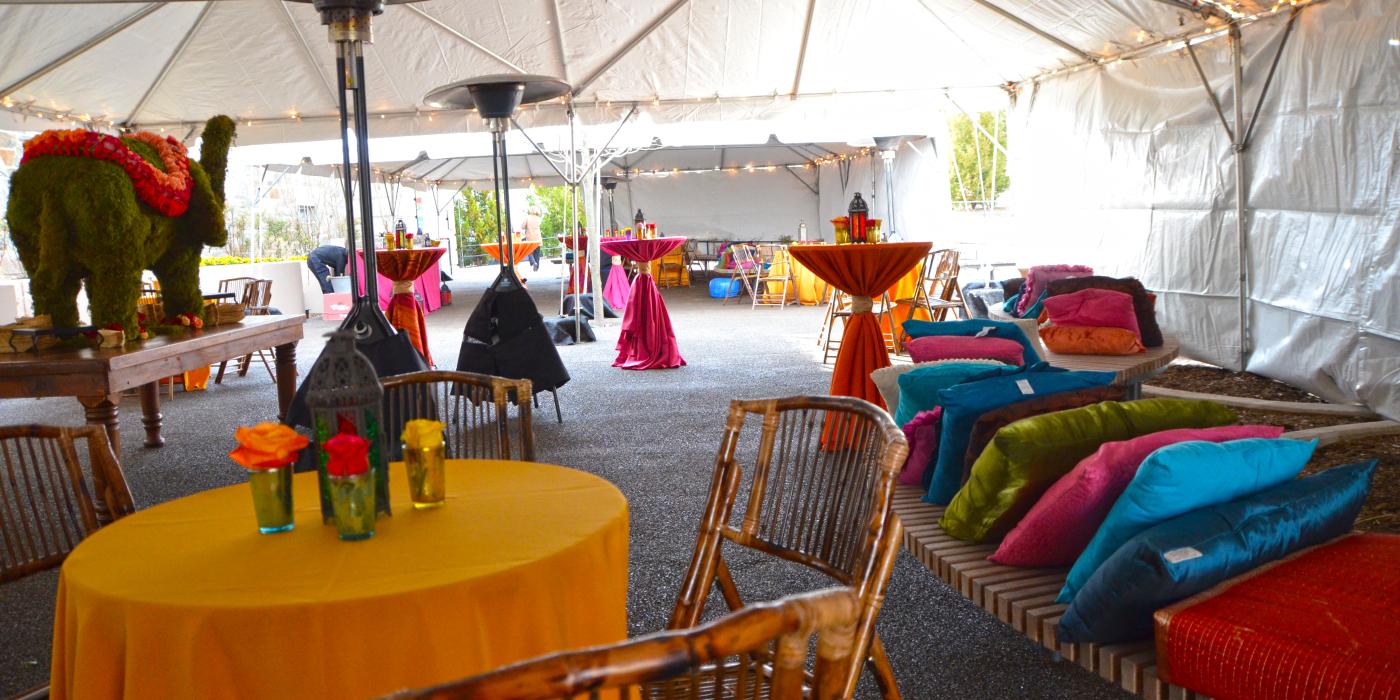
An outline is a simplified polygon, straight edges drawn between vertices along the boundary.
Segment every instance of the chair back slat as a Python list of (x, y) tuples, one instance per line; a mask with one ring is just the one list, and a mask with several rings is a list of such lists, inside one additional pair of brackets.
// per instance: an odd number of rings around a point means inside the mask
[[(14, 580), (59, 565), (79, 542), (104, 525), (135, 510), (132, 500), (103, 429), (96, 427), (67, 428), (33, 425), (0, 427), (0, 582)], [(80, 460), (76, 440), (87, 440), (91, 487)]]
[[(844, 666), (840, 682), (842, 697), (854, 692), (861, 661), (870, 656), (876, 670), (876, 679), (888, 697), (898, 697), (891, 670), (873, 628), (900, 543), (902, 527), (892, 507), (895, 478), (908, 452), (906, 439), (887, 413), (866, 401), (848, 397), (804, 396), (731, 403), (696, 547), (668, 627), (675, 630), (697, 625), (713, 587), (717, 584), (731, 610), (744, 604), (721, 551), (727, 542), (810, 567), (855, 590), (861, 610), (852, 642), (857, 661)], [(762, 420), (752, 469), (748, 471), (748, 498), (737, 502), (745, 470), (740, 463), (741, 434), (748, 418)]]
[[(792, 596), (775, 602), (753, 605), (696, 628), (658, 633), (612, 645), (566, 652), (520, 663), (467, 679), (417, 691), (404, 691), (388, 697), (398, 699), (518, 700), (614, 697), (641, 700), (697, 700), (707, 698), (794, 700), (833, 700), (845, 697), (842, 675), (853, 653), (853, 630), (859, 613), (855, 595), (849, 588), (837, 588)], [(805, 670), (814, 636), (816, 653), (810, 685)]]
[[(534, 445), (532, 421), (532, 384), (528, 381), (455, 371), (424, 371), (393, 376), (383, 380), (386, 435), (390, 455), (394, 460), (402, 457), (401, 433), (407, 422), (413, 419), (432, 419), (443, 423), (445, 434), (444, 448), (447, 459), (504, 459), (534, 461)], [(512, 422), (517, 428), (514, 439), (511, 430)], [(511, 417), (513, 403), (515, 416)]]

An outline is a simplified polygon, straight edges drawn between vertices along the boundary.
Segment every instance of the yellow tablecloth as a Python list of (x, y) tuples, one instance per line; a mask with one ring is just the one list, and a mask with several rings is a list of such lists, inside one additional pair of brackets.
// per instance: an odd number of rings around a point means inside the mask
[(443, 508), (415, 512), (408, 503), (406, 476), (400, 463), (391, 468), (392, 518), (380, 518), (375, 536), (363, 542), (338, 542), (334, 527), (321, 524), (314, 474), (297, 475), (294, 485), (296, 529), (284, 534), (258, 535), (248, 486), (242, 484), (208, 491), (140, 511), (94, 534), (76, 548), (62, 567), (57, 598), (51, 680), (53, 697), (172, 698), (373, 697), (398, 688), (437, 683), (558, 650), (625, 639), (629, 516), (625, 497), (608, 481), (576, 470), (525, 462), (452, 460), (447, 468), (448, 502)]
[(805, 266), (790, 256), (786, 256), (792, 265), (792, 272), (799, 304), (808, 306), (821, 304), (826, 302), (830, 294), (830, 286), (814, 274)]

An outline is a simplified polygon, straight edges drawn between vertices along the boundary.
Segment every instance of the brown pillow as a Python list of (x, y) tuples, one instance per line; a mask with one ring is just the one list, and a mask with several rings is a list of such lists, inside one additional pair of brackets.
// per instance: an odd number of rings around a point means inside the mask
[(1087, 406), (1105, 401), (1122, 401), (1126, 395), (1125, 386), (1109, 385), (1058, 393), (1011, 404), (983, 413), (972, 428), (964, 465), (963, 483), (967, 482), (972, 466), (980, 456), (986, 446), (1002, 427), (1019, 420), (1043, 414)]
[(1051, 281), (1047, 287), (1049, 297), (1071, 293), (1090, 288), (1104, 289), (1126, 293), (1132, 296), (1135, 315), (1138, 323), (1141, 340), (1146, 347), (1158, 347), (1164, 344), (1163, 337), (1155, 317), (1154, 300), (1139, 280), (1133, 277), (1115, 278), (1104, 276), (1088, 276)]

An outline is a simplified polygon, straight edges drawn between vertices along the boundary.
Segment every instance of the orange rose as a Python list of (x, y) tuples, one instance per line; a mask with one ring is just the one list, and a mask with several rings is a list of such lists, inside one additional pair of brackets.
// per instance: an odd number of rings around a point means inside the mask
[(238, 427), (235, 438), (240, 445), (229, 453), (230, 458), (249, 469), (265, 469), (283, 467), (296, 460), (300, 451), (309, 444), (308, 439), (287, 426), (278, 423), (264, 422), (252, 427)]

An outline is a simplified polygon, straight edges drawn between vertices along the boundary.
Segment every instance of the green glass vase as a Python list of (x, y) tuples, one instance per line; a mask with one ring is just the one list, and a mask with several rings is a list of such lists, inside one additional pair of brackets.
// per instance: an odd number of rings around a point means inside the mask
[(255, 469), (249, 471), (249, 481), (253, 496), (254, 509), (260, 533), (269, 534), (290, 531), (294, 526), (292, 502), (292, 467), (288, 465), (279, 468)]
[(340, 539), (350, 541), (366, 539), (374, 535), (376, 516), (375, 481), (371, 472), (363, 474), (345, 477), (333, 476), (329, 477), (332, 510)]

